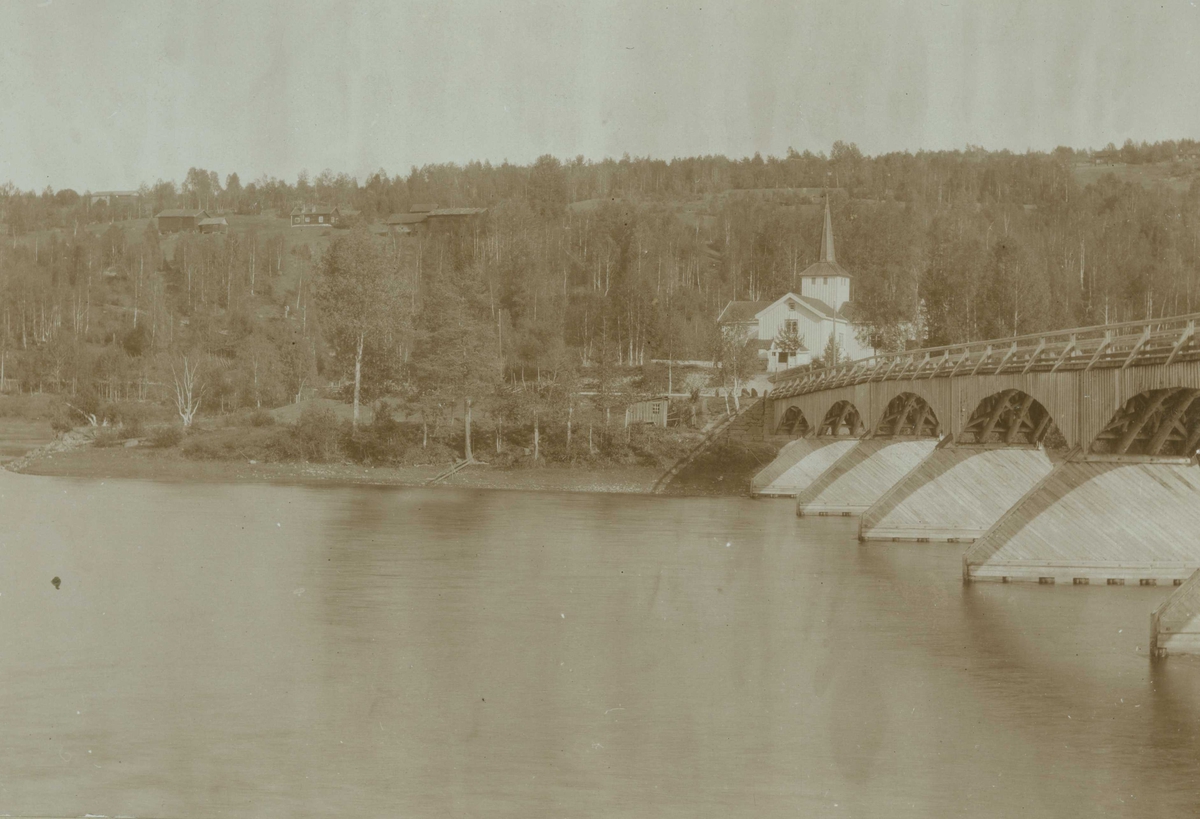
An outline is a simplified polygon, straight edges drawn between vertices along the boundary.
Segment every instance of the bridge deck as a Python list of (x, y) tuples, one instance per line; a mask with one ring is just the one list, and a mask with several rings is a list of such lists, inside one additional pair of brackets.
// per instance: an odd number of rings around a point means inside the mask
[(795, 373), (781, 373), (771, 377), (773, 398), (783, 398), (874, 381), (967, 376), (1066, 372), (1169, 364), (1200, 359), (1200, 342), (1194, 330), (1200, 313), (1184, 316), (1097, 326), (901, 352), (881, 354), (823, 370)]

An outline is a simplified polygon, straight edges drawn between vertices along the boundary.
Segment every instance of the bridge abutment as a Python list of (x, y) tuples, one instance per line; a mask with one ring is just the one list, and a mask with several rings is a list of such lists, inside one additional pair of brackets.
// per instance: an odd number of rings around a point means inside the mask
[(843, 455), (859, 443), (857, 438), (814, 438), (798, 439), (784, 446), (777, 457), (753, 478), (751, 484), (752, 495), (766, 497), (795, 497)]
[(1196, 571), (1151, 614), (1150, 651), (1152, 657), (1161, 658), (1174, 654), (1200, 654), (1200, 571)]
[(1011, 508), (963, 555), (964, 581), (1032, 582), (1060, 584), (1159, 585), (1184, 581), (1200, 566), (1200, 467), (1187, 459), (1076, 455), (1057, 465)]
[(801, 516), (812, 515), (857, 515), (867, 510), (889, 489), (920, 464), (934, 449), (938, 442), (933, 438), (906, 439), (886, 438), (874, 438), (859, 441), (797, 495), (797, 514)]
[(970, 542), (979, 538), (1053, 468), (1056, 457), (1043, 449), (1031, 447), (977, 446), (948, 445), (938, 448), (880, 497), (863, 515), (860, 526), (860, 541), (925, 541)]

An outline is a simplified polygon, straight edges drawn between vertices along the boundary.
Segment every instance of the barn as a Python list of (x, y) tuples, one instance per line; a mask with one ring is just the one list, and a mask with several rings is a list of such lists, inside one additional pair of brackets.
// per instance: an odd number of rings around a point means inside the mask
[(193, 231), (198, 229), (200, 221), (208, 218), (207, 212), (203, 210), (175, 209), (167, 209), (156, 215), (156, 225), (159, 233), (171, 233), (185, 231)]

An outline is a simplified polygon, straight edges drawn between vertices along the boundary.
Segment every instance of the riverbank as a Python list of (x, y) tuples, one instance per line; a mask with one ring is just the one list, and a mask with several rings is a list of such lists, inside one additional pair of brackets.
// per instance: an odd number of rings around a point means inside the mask
[[(181, 482), (262, 482), (421, 486), (444, 471), (447, 465), (381, 467), (342, 463), (328, 463), (228, 461), (191, 460), (177, 450), (140, 447), (98, 448), (88, 445), (62, 447), (51, 445), (7, 464), (6, 468), (21, 474), (99, 479), (134, 479)], [(478, 488), (552, 491), (648, 493), (661, 473), (657, 468), (636, 466), (587, 469), (553, 466), (519, 469), (501, 469), (480, 465), (461, 470), (437, 485)]]
[[(183, 482), (260, 482), (424, 486), (450, 467), (463, 442), (444, 438), (425, 446), (404, 442), (414, 431), (393, 420), (367, 424), (357, 435), (336, 414), (337, 405), (307, 406), (282, 420), (273, 412), (259, 411), (204, 420), (186, 433), (171, 423), (135, 423), (76, 428), (56, 435), (47, 419), (47, 407), (7, 402), (8, 414), (0, 416), (0, 463), (12, 473), (96, 479), (132, 479)], [(485, 463), (462, 469), (437, 485), (530, 491), (652, 493), (665, 472), (704, 438), (701, 430), (640, 428), (619, 435), (588, 437), (589, 457), (566, 458), (566, 442), (552, 430), (542, 431), (542, 457), (534, 461), (529, 448), (514, 444)], [(743, 440), (743, 436), (732, 434), (714, 444), (659, 490), (670, 495), (733, 496), (750, 494), (750, 478), (775, 457), (779, 444)]]
[[(4, 467), (19, 474), (97, 479), (132, 479), (178, 482), (257, 482), (405, 486), (422, 486), (448, 468), (445, 464), (390, 467), (346, 463), (258, 462), (251, 460), (197, 460), (186, 457), (180, 450), (148, 447), (95, 447), (85, 438), (67, 436), (10, 462)], [(659, 467), (638, 465), (586, 466), (568, 465), (510, 468), (477, 465), (462, 470), (437, 484), (455, 487), (536, 491), (649, 494), (664, 470)], [(666, 489), (665, 495), (732, 496), (747, 494), (749, 477), (763, 455), (748, 462), (726, 454), (702, 458)]]

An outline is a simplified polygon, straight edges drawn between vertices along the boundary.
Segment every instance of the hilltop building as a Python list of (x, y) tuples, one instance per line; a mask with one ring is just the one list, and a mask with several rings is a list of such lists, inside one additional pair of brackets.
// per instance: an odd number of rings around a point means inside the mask
[(158, 233), (170, 233), (186, 231), (194, 231), (198, 229), (200, 221), (209, 218), (209, 214), (203, 210), (181, 209), (168, 209), (156, 214), (156, 225)]
[(335, 226), (339, 223), (341, 216), (338, 206), (314, 205), (295, 207), (291, 213), (291, 227), (328, 227)]
[(201, 234), (218, 233), (228, 233), (228, 223), (225, 217), (209, 217), (201, 220), (196, 224)]
[(411, 206), (410, 212), (394, 214), (384, 220), (384, 225), (392, 232), (403, 234), (446, 233), (476, 222), (487, 212), (485, 208), (439, 208), (435, 205), (416, 204)]
[[(828, 199), (825, 204), (824, 221), (819, 260), (800, 273), (800, 293), (788, 292), (772, 301), (730, 301), (717, 320), (722, 327), (733, 327), (744, 333), (747, 340), (758, 343), (760, 358), (765, 359), (768, 372), (776, 372), (812, 363), (813, 358), (822, 355), (831, 336), (835, 336), (842, 355), (855, 359), (870, 355), (872, 351), (859, 343), (850, 314), (851, 275), (836, 262), (831, 216)], [(798, 350), (791, 351), (780, 348), (779, 339), (784, 330), (795, 332), (802, 341)]]
[(96, 191), (89, 194), (89, 204), (94, 205), (101, 201), (110, 206), (118, 204), (124, 204), (136, 206), (140, 198), (139, 192), (135, 190), (131, 191)]

